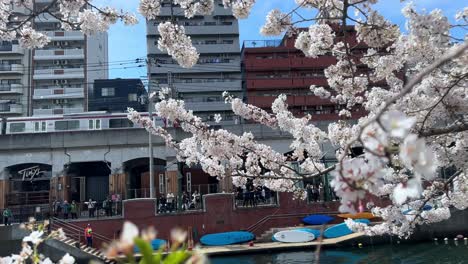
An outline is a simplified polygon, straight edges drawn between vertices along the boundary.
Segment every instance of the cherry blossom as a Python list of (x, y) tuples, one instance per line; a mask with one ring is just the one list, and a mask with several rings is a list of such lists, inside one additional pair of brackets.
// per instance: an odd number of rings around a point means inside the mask
[(315, 58), (319, 55), (324, 55), (333, 44), (335, 35), (332, 29), (329, 25), (325, 24), (317, 24), (309, 27), (309, 30), (305, 32), (301, 32), (298, 36), (295, 43), (295, 47), (303, 51), (306, 56), (310, 57)]
[(169, 22), (167, 22), (158, 24), (158, 30), (161, 36), (161, 37), (158, 41), (158, 48), (165, 51), (177, 61), (182, 67), (189, 68), (195, 65), (199, 57), (199, 55), (195, 48), (192, 45), (191, 40), (189, 36), (185, 35), (185, 29), (183, 26), (175, 25)]
[(417, 118), (411, 117), (406, 117), (406, 115), (399, 111), (393, 110), (386, 113), (381, 117), (380, 121), (383, 127), (383, 129), (389, 132), (390, 136), (402, 139), (406, 137), (415, 123)]
[(268, 36), (273, 35), (273, 36), (278, 35), (287, 30), (287, 29), (291, 24), (291, 16), (287, 14), (282, 13), (279, 9), (274, 9), (267, 15), (266, 20), (267, 20), (265, 24), (260, 30), (261, 34)]

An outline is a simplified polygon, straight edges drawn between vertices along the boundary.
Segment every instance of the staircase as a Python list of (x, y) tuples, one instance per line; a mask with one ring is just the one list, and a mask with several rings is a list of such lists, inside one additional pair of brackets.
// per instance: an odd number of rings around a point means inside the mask
[[(67, 238), (60, 239), (56, 239), (59, 241), (69, 246), (79, 249), (83, 253), (89, 255), (89, 259), (97, 259), (106, 264), (116, 263), (116, 261), (111, 259), (106, 258), (106, 257), (99, 249), (88, 247), (83, 243), (84, 239), (84, 229), (79, 226), (55, 217), (51, 219), (51, 225), (52, 229), (56, 230), (60, 228), (65, 232)], [(99, 234), (93, 232), (93, 240), (99, 240), (102, 242), (109, 244), (111, 243), (111, 239)]]

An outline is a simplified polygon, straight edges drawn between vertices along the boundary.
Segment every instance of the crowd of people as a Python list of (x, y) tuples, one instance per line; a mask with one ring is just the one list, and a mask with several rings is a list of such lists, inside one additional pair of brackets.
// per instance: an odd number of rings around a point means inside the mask
[(245, 186), (236, 188), (235, 196), (236, 198), (236, 206), (250, 207), (254, 207), (260, 204), (269, 204), (276, 203), (276, 194), (264, 186), (254, 186), (253, 181), (248, 181)]
[(310, 183), (306, 185), (307, 198), (308, 202), (316, 202), (333, 201), (337, 199), (335, 194), (332, 188), (329, 188), (329, 191), (327, 196), (326, 190), (322, 182), (318, 183), (319, 184)]
[(52, 213), (54, 217), (60, 217), (64, 219), (78, 219), (78, 217), (82, 216), (82, 212), (88, 211), (87, 217), (93, 218), (99, 216), (106, 216), (110, 217), (116, 214), (117, 209), (116, 206), (116, 201), (110, 195), (100, 203), (99, 203), (91, 198), (87, 201), (81, 204), (75, 202), (74, 200), (70, 203), (66, 200), (62, 201), (57, 199), (56, 198), (52, 204)]
[[(158, 213), (169, 213), (175, 211), (177, 211), (179, 202), (177, 196), (172, 193), (165, 194), (161, 194), (158, 199), (158, 203), (157, 208)], [(201, 194), (196, 190), (191, 194), (187, 192), (183, 192), (182, 197), (181, 210), (196, 210), (201, 208)]]

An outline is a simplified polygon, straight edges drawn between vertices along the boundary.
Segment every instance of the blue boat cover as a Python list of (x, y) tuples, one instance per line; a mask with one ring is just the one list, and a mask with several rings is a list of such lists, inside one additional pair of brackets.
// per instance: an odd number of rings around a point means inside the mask
[[(325, 238), (334, 238), (344, 236), (352, 233), (354, 232), (347, 227), (346, 223), (341, 223), (328, 228), (324, 231), (324, 234), (323, 234)], [(356, 219), (354, 221), (366, 224), (368, 224), (371, 222), (367, 219)]]
[(208, 234), (201, 237), (200, 242), (205, 245), (211, 246), (215, 246), (235, 244), (246, 242), (250, 241), (254, 239), (254, 235), (250, 232), (244, 231), (235, 231), (231, 232), (220, 233)]
[(314, 215), (310, 215), (302, 219), (303, 222), (310, 225), (321, 225), (326, 224), (334, 220), (334, 218), (330, 216), (326, 215), (321, 215), (318, 214)]
[[(162, 239), (154, 239), (151, 241), (151, 245), (153, 249), (153, 250), (157, 250), (159, 249), (166, 244), (166, 241)], [(134, 252), (137, 253), (141, 251), (139, 249), (136, 245), (134, 248)]]
[(309, 228), (298, 228), (300, 229), (295, 229), (301, 231), (309, 232), (313, 234), (314, 234), (315, 238), (321, 237), (320, 236), (320, 230)]

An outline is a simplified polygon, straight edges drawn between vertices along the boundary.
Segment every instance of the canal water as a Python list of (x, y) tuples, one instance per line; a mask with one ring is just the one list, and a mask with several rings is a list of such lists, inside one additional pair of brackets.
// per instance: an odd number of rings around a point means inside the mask
[[(395, 264), (468, 264), (468, 246), (462, 241), (456, 245), (451, 240), (449, 245), (445, 245), (444, 242), (437, 244), (433, 243), (409, 244), (402, 244), (371, 246), (359, 248), (341, 249), (327, 249), (322, 251), (320, 255), (320, 264)], [(237, 255), (211, 258), (211, 264), (309, 264), (313, 264), (316, 260), (315, 254), (312, 249), (305, 251), (294, 251), (278, 253), (276, 252), (266, 252), (261, 254), (241, 255)]]

